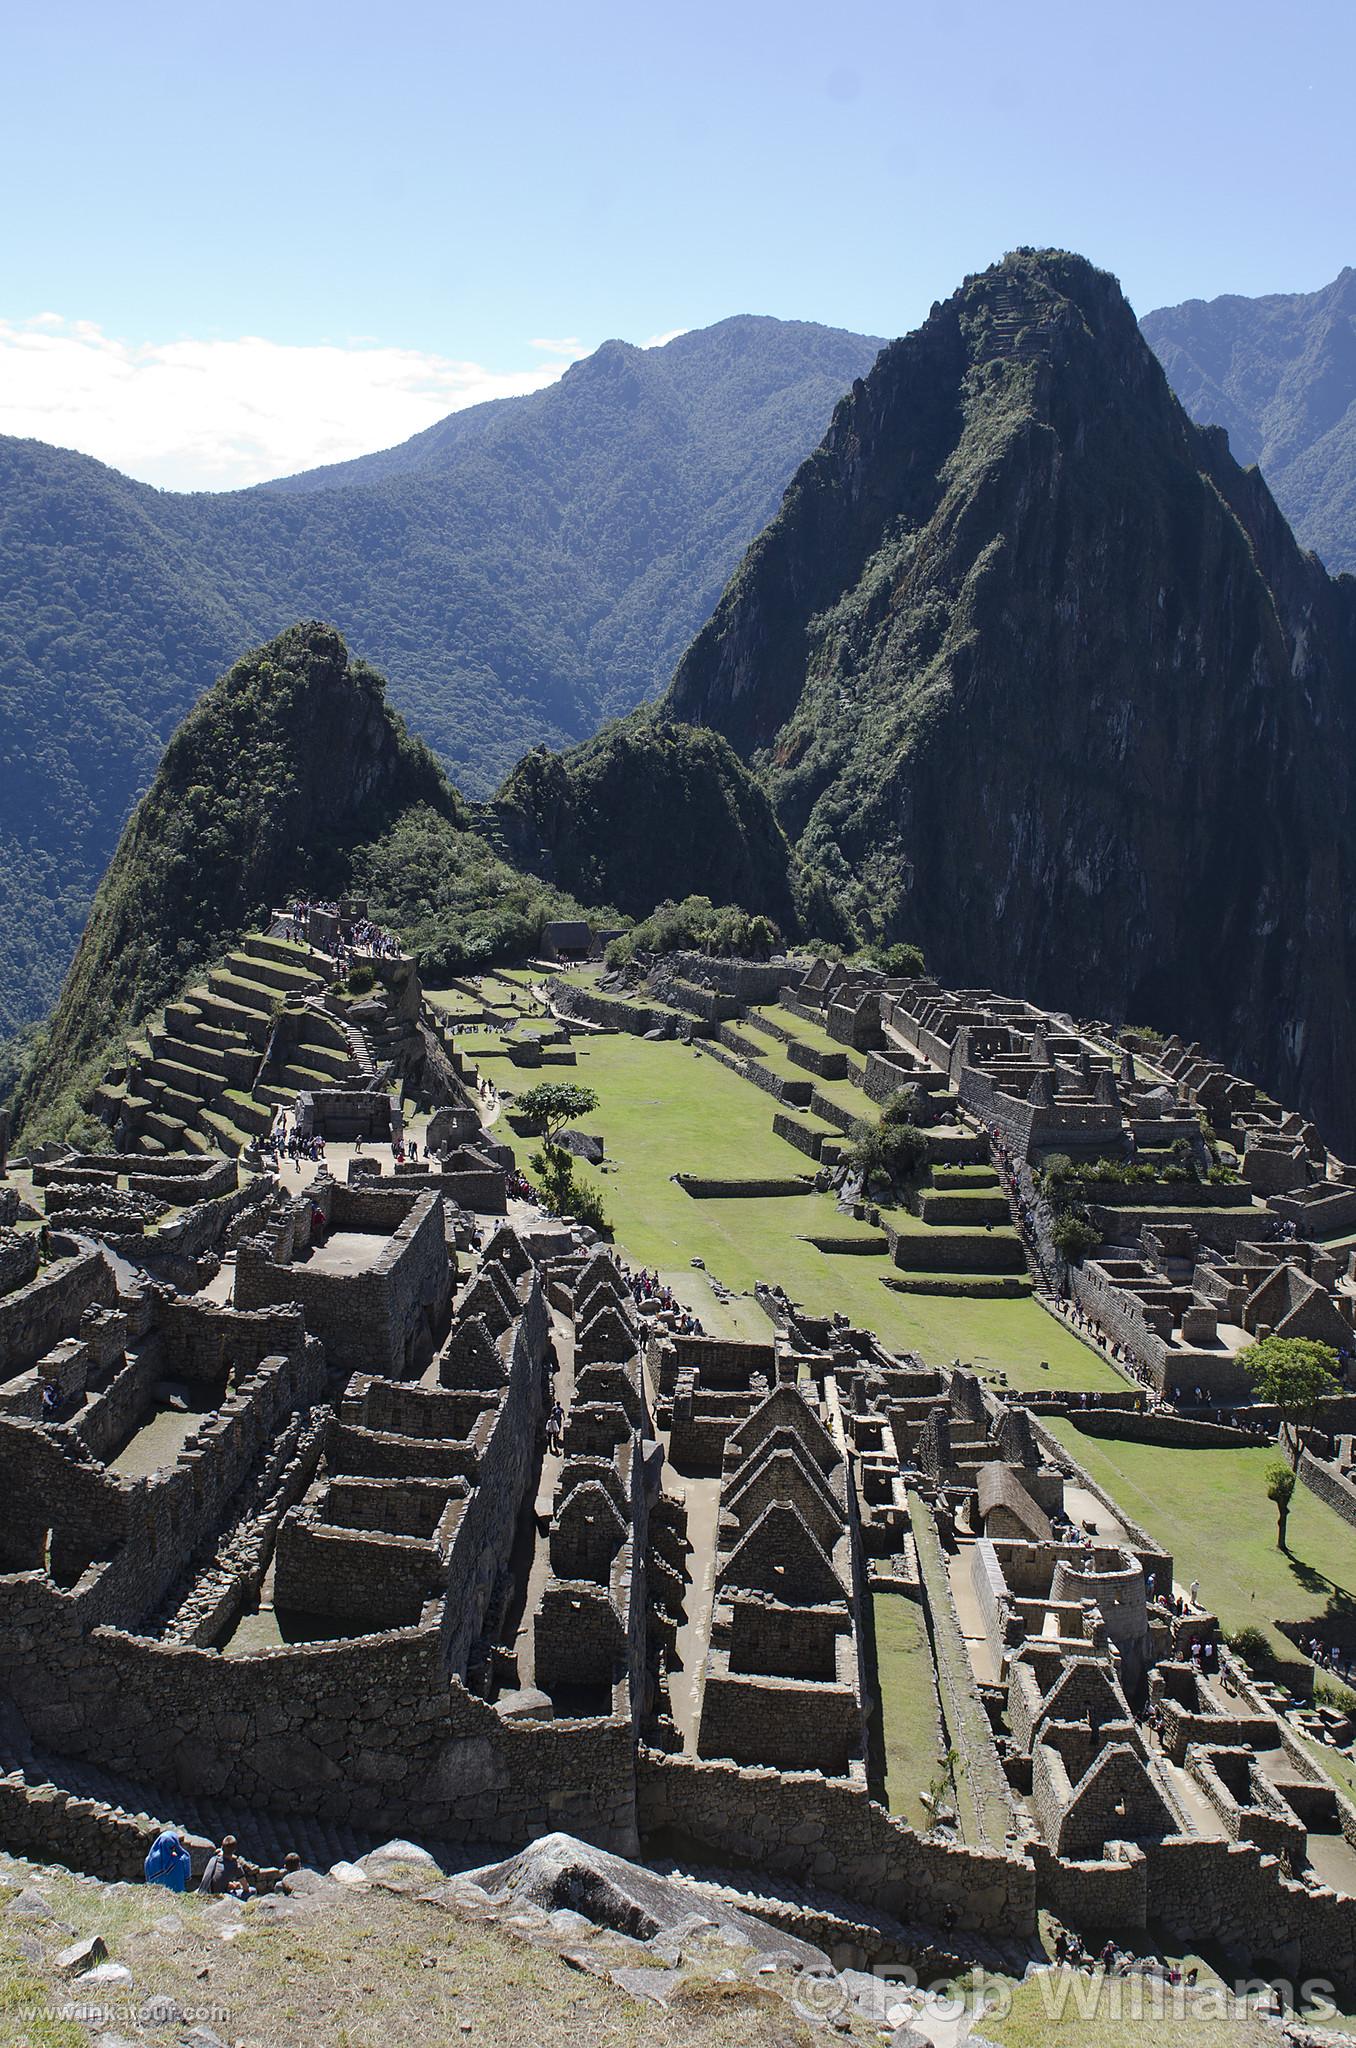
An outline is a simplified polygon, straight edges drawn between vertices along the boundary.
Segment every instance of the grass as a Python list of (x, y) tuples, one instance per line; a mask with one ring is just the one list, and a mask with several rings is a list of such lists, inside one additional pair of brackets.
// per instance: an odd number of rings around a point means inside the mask
[[(844, 1053), (859, 1066), (863, 1064), (865, 1056), (832, 1037), (823, 1026), (807, 1021), (775, 1003), (756, 1007), (754, 1015), (766, 1018), (806, 1046), (829, 1052)], [(795, 1068), (791, 1070), (808, 1076), (808, 1070)]]
[(1064, 1969), (1040, 1974), (1012, 1990), (1007, 2015), (987, 2014), (978, 2022), (981, 2033), (1002, 2048), (1047, 2048), (1047, 2044), (1067, 2043), (1069, 2048), (1260, 2048), (1279, 2039), (1276, 2028), (1259, 2019), (1223, 2016), (1224, 1995), (1208, 1986), (1194, 1996), (1183, 1992), (1181, 2010), (1176, 2010), (1172, 1993), (1164, 1987), (1161, 2012), (1156, 2014), (1153, 1988), (1133, 1979), (1109, 1978)]
[(1292, 1660), (1296, 1649), (1275, 1627), (1280, 1620), (1308, 1625), (1325, 1638), (1340, 1617), (1348, 1634), (1356, 1614), (1356, 1532), (1305, 1487), (1297, 1487), (1289, 1520), (1287, 1553), (1277, 1547), (1275, 1509), (1265, 1496), (1265, 1471), (1278, 1457), (1274, 1446), (1211, 1449), (1173, 1448), (1096, 1438), (1080, 1433), (1072, 1420), (1053, 1420), (1052, 1431), (1127, 1513), (1173, 1554), (1178, 1582), (1199, 1578), (1203, 1600), (1217, 1613), (1227, 1633), (1249, 1624), (1263, 1628), (1278, 1655)]
[(885, 1256), (824, 1254), (802, 1239), (853, 1233), (857, 1227), (839, 1214), (831, 1195), (695, 1200), (670, 1178), (678, 1170), (718, 1177), (783, 1177), (813, 1170), (811, 1161), (772, 1132), (772, 1099), (718, 1063), (674, 1041), (651, 1042), (620, 1034), (576, 1037), (577, 1080), (598, 1092), (601, 1107), (586, 1122), (603, 1134), (613, 1170), (580, 1169), (596, 1178), (619, 1242), (634, 1261), (677, 1276), (681, 1298), (704, 1313), (688, 1285), (693, 1255), (735, 1293), (751, 1293), (756, 1280), (779, 1284), (812, 1314), (843, 1312), (895, 1350), (917, 1350), (931, 1364), (960, 1358), (987, 1372), (1005, 1371), (1010, 1384), (1023, 1390), (1120, 1387), (1120, 1378), (1029, 1297), (1005, 1300), (893, 1294), (880, 1281), (897, 1270)]
[(939, 1710), (929, 1645), (919, 1604), (903, 1593), (880, 1591), (872, 1596), (886, 1768), (886, 1801), (890, 1812), (923, 1831), (931, 1825), (931, 1817), (920, 1796), (941, 1772)]
[[(787, 2003), (797, 1987), (789, 1972), (758, 1978), (753, 1964), (725, 1947), (695, 1957), (667, 2012), (612, 1985), (606, 1971), (620, 1964), (652, 1962), (605, 1932), (571, 1936), (510, 1928), (382, 1889), (333, 1889), (283, 1902), (280, 1916), (251, 1905), (238, 1914), (223, 1902), (136, 1884), (102, 1888), (57, 1870), (7, 1863), (1, 1897), (25, 1883), (38, 1887), (57, 1918), (83, 1935), (101, 1933), (112, 1960), (132, 1968), (133, 1988), (111, 1993), (110, 2005), (168, 1997), (186, 2013), (186, 2026), (164, 2029), (163, 2039), (182, 2038), (191, 2012), (241, 2048), (285, 2041), (293, 2048), (437, 2048), (449, 2041), (493, 2044), (493, 2048), (650, 2048), (808, 2048), (813, 2037)], [(61, 2006), (83, 1995), (44, 1966), (24, 1962), (14, 1932), (0, 1929), (0, 2039), (39, 2048), (76, 2048), (90, 2039), (88, 2029), (59, 2017)], [(72, 1938), (51, 1922), (25, 1921), (49, 1956)], [(570, 1968), (561, 1949), (588, 1951), (590, 1969)], [(242, 1931), (225, 1941), (220, 1929), (234, 1919)], [(864, 2024), (852, 2030), (859, 2041), (871, 2038)]]

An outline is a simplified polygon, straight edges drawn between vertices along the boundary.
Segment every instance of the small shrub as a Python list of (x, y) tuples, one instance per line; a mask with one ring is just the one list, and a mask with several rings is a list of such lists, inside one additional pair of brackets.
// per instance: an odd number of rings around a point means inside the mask
[(932, 1121), (932, 1112), (927, 1091), (915, 1084), (911, 1084), (896, 1091), (888, 1098), (881, 1111), (881, 1124), (890, 1126), (903, 1124), (923, 1126)]
[(1272, 1662), (1271, 1646), (1264, 1632), (1257, 1626), (1249, 1624), (1241, 1627), (1226, 1639), (1230, 1647), (1252, 1671), (1258, 1672), (1266, 1670)]
[(548, 1144), (531, 1156), (531, 1163), (545, 1207), (553, 1216), (573, 1218), (600, 1232), (611, 1229), (600, 1191), (590, 1182), (577, 1175), (572, 1155), (555, 1145)]
[(349, 969), (346, 985), (349, 993), (356, 995), (366, 994), (372, 990), (376, 983), (376, 970), (370, 961), (357, 961)]

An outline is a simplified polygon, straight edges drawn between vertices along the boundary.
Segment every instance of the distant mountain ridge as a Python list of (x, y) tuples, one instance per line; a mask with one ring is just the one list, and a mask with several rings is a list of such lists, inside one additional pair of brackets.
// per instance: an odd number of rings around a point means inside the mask
[(1356, 582), (1332, 578), (1298, 547), (1261, 478), (1232, 461), (1221, 433), (1191, 424), (1112, 278), (1067, 253), (1025, 250), (967, 282), (916, 331), (891, 345), (846, 399), (680, 665), (661, 714), (716, 727), (763, 776), (792, 843), (862, 926), (922, 945), (931, 968), (949, 984), (1018, 989), (1051, 1008), (1179, 1030), (1315, 1115), (1337, 1145), (1356, 1146), (1356, 1022)]
[(487, 794), (532, 744), (575, 742), (663, 686), (748, 542), (771, 517), (794, 467), (818, 438), (837, 398), (871, 365), (878, 341), (810, 324), (741, 315), (649, 351), (612, 341), (541, 392), (457, 413), (400, 448), (247, 492), (176, 495), (139, 484), (88, 458), (36, 442), (0, 438), (0, 1038), (52, 1004), (98, 877), (174, 726), (219, 671), (299, 618), (325, 617), (390, 678), (392, 700), (470, 794)]
[(1197, 422), (1224, 426), (1237, 461), (1258, 464), (1301, 544), (1317, 551), (1332, 572), (1356, 572), (1356, 268), (1347, 267), (1327, 286), (1308, 294), (1226, 295), (1210, 301), (1192, 300), (1146, 314), (1141, 325), (1186, 409)]

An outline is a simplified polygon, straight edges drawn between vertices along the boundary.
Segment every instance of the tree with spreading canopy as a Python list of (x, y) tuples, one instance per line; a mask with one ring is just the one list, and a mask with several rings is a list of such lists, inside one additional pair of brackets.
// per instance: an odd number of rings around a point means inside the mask
[(1258, 1401), (1275, 1406), (1280, 1411), (1283, 1443), (1288, 1442), (1293, 1468), (1298, 1469), (1302, 1428), (1314, 1426), (1320, 1401), (1340, 1390), (1339, 1361), (1334, 1348), (1315, 1340), (1272, 1335), (1258, 1341), (1241, 1357)]

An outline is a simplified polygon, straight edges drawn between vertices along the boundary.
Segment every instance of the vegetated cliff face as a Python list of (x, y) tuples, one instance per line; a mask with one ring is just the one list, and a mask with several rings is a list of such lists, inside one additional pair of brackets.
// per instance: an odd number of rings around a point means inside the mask
[(1296, 544), (1259, 476), (1233, 463), (1222, 434), (1194, 426), (1174, 397), (1114, 280), (1075, 256), (1021, 251), (965, 285), (915, 333), (892, 345), (847, 399), (678, 669), (665, 710), (716, 727), (765, 772), (784, 825), (862, 920), (920, 943), (939, 976), (1021, 992), (1046, 1004), (1175, 1029), (1319, 1116), (1334, 1143), (1356, 1143), (1350, 999), (1356, 955), (1356, 827), (1353, 823), (1356, 582), (1330, 579)]
[(192, 972), (219, 956), (290, 890), (341, 888), (355, 849), (378, 836), (409, 805), (421, 802), (455, 818), (459, 805), (428, 749), (409, 735), (385, 702), (383, 680), (350, 656), (334, 630), (311, 622), (297, 625), (235, 665), (199, 702), (171, 739), (151, 786), (129, 820), (104, 879), (51, 1021), (47, 1043), (17, 1095), (18, 1125), (32, 1121), (76, 1081), (91, 1060), (102, 1061), (112, 1040), (181, 987)]
[(1318, 552), (1332, 571), (1356, 571), (1356, 269), (1348, 267), (1330, 284), (1313, 293), (1192, 300), (1145, 315), (1141, 325), (1189, 414), (1197, 421), (1226, 427), (1234, 455), (1242, 462), (1258, 462), (1277, 501), (1302, 543)]
[(795, 927), (794, 856), (766, 794), (721, 735), (639, 712), (606, 728), (592, 740), (561, 756), (539, 748), (526, 756), (508, 777), (493, 808), (516, 862), (536, 867), (585, 903), (614, 905), (628, 915), (643, 917), (663, 900), (697, 894), (771, 916), (785, 932)]

